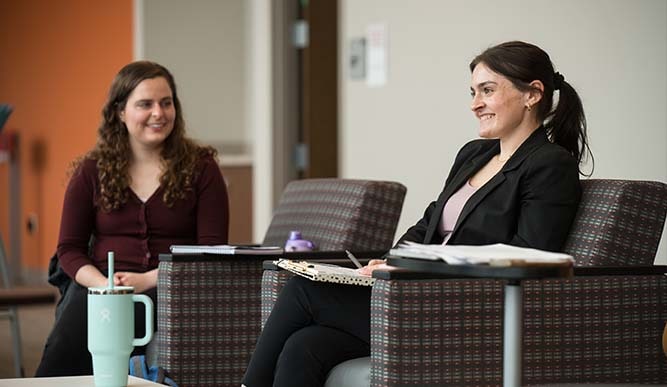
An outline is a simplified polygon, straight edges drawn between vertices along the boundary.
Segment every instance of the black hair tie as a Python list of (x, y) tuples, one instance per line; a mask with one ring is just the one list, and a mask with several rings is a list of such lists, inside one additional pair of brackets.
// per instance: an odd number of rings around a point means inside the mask
[(554, 85), (554, 89), (556, 90), (560, 90), (564, 81), (564, 76), (558, 72), (555, 72), (553, 77)]

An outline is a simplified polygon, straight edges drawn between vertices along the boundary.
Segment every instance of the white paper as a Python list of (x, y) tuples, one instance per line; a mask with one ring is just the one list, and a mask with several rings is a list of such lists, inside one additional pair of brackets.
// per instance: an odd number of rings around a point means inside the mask
[(430, 260), (442, 260), (450, 264), (488, 264), (517, 261), (527, 264), (546, 263), (562, 264), (563, 263), (573, 263), (574, 259), (572, 256), (564, 253), (556, 253), (536, 249), (519, 247), (502, 244), (483, 245), (479, 246), (457, 245), (427, 245), (411, 242), (407, 242), (390, 251), (391, 255), (402, 257), (423, 259)]

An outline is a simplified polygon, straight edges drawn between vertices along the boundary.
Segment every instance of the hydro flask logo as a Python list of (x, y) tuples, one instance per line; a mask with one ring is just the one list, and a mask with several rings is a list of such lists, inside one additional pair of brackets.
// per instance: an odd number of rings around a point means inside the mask
[(108, 308), (104, 308), (100, 311), (101, 321), (103, 322), (105, 321), (110, 323), (111, 322), (110, 319), (111, 312)]

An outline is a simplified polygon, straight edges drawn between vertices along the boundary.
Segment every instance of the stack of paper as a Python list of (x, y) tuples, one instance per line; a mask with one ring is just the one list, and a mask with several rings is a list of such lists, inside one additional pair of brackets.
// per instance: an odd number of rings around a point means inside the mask
[(451, 264), (485, 264), (501, 266), (510, 266), (517, 263), (528, 264), (565, 264), (574, 262), (573, 256), (567, 254), (550, 252), (536, 249), (519, 247), (501, 244), (475, 246), (461, 245), (427, 245), (411, 242), (407, 242), (400, 245), (395, 249), (390, 249), (390, 255), (402, 257), (430, 260), (441, 260)]

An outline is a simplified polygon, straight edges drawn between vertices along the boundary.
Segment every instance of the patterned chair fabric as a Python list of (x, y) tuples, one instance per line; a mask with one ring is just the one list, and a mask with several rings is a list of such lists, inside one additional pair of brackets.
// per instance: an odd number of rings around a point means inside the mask
[(265, 236), (263, 245), (282, 246), (292, 230), (300, 230), (304, 239), (314, 242), (319, 250), (388, 250), (392, 244), (406, 191), (405, 187), (399, 183), (378, 181), (343, 179), (311, 179), (293, 181), (287, 185)]
[(662, 329), (667, 318), (667, 278), (663, 275), (626, 275), (622, 276), (577, 276), (568, 280), (558, 280), (526, 281), (524, 287), (524, 300), (523, 381), (525, 385), (576, 383), (597, 383), (650, 384), (667, 385), (667, 362), (660, 348), (660, 340)]
[(377, 280), (371, 292), (371, 386), (502, 386), (502, 343), (503, 281), (491, 280), (453, 279), (449, 280)]
[(158, 362), (180, 386), (238, 386), (260, 331), (259, 293), (262, 270), (262, 257), (237, 258), (226, 257), (217, 261), (199, 262), (160, 262), (158, 280)]
[[(667, 385), (667, 364), (659, 342), (667, 317), (667, 278), (663, 275), (606, 275), (602, 276), (578, 276), (565, 280), (556, 279), (524, 281), (523, 360), (523, 385), (575, 383), (638, 383)], [(502, 386), (502, 361), (503, 281), (484, 279), (398, 279), (386, 280), (378, 279), (373, 288), (371, 299), (371, 386)], [(582, 180), (583, 195), (578, 214), (564, 249), (575, 257), (577, 266), (632, 266), (653, 264), (667, 212), (667, 184), (657, 182), (607, 180)], [(263, 287), (269, 288), (281, 272), (265, 271)], [(271, 304), (268, 296), (263, 306), (263, 319), (268, 315)]]
[[(568, 280), (525, 281), (524, 290), (523, 349), (523, 385), (578, 383), (637, 383), (667, 385), (667, 365), (660, 344), (660, 339), (667, 316), (667, 278), (661, 275), (609, 276), (578, 277)], [(373, 288), (371, 300), (371, 386), (499, 386), (503, 384), (503, 282), (485, 279), (469, 280), (386, 280), (378, 279)]]
[[(159, 265), (158, 288), (158, 362), (181, 387), (196, 386), (201, 387), (239, 386), (259, 334), (261, 322), (262, 262), (265, 258), (260, 256), (235, 257), (231, 256), (207, 261), (161, 260)], [(299, 229), (305, 238), (313, 240), (321, 250), (341, 250), (388, 249), (392, 244), (406, 191), (403, 185), (391, 182), (333, 179), (316, 179), (291, 182), (286, 189), (264, 240), (264, 245), (283, 245), (291, 230)], [(338, 230), (355, 230), (335, 235)]]
[(261, 290), (261, 328), (263, 329), (266, 322), (277, 299), (279, 292), (285, 284), (293, 275), (292, 273), (282, 270), (264, 270), (262, 275)]
[(666, 184), (659, 182), (623, 180), (591, 180), (582, 180), (583, 193), (580, 205), (568, 239), (563, 250), (575, 257), (577, 266), (613, 266), (652, 265), (656, 254), (667, 209), (667, 199)]

